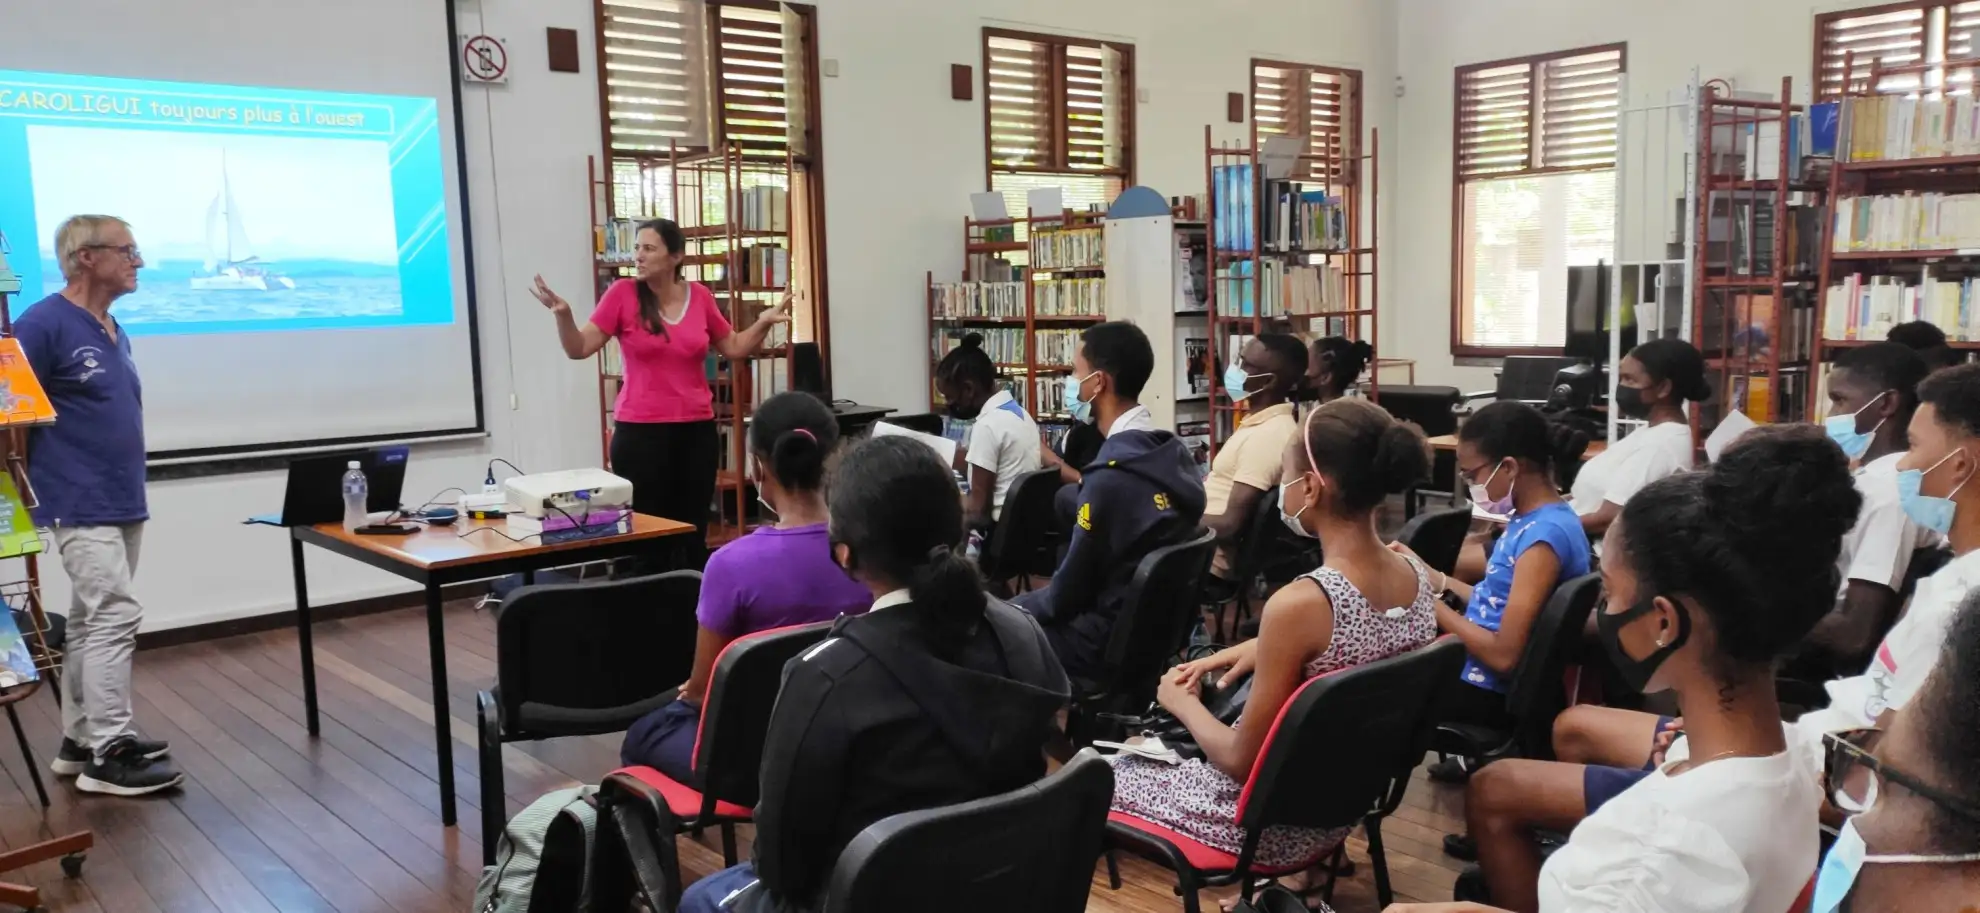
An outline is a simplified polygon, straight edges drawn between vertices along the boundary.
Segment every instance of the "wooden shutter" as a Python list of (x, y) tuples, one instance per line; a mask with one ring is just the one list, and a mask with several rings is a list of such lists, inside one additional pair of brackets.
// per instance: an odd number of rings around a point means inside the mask
[(1617, 153), (1616, 134), (1624, 56), (1621, 45), (1461, 67), (1457, 72), (1457, 174), (1460, 181), (1533, 172), (1583, 170), (1614, 167)]
[(1538, 97), (1538, 109), (1533, 119), (1539, 129), (1539, 167), (1551, 169), (1588, 169), (1615, 166), (1617, 154), (1617, 122), (1620, 106), (1622, 56), (1619, 50), (1610, 49), (1588, 54), (1545, 61), (1539, 64), (1542, 89)]
[(705, 40), (702, 27), (704, 8), (698, 0), (600, 0), (600, 51), (606, 87), (607, 137), (612, 154), (665, 153), (672, 143), (697, 149), (708, 145)]
[(1533, 89), (1533, 66), (1524, 62), (1502, 66), (1464, 69), (1459, 70), (1457, 92), (1457, 171), (1460, 179), (1526, 171), (1531, 167), (1531, 116)]
[[(1879, 7), (1867, 10), (1828, 14), (1817, 17), (1818, 62), (1817, 87), (1820, 97), (1837, 97), (1845, 91), (1845, 64), (1847, 59), (1855, 68), (1850, 80), (1859, 91), (1867, 79), (1873, 61), (1888, 66), (1909, 66), (1927, 62), (1929, 13), (1935, 6), (1928, 4), (1919, 4), (1904, 8)], [(1884, 80), (1878, 91), (1909, 91), (1921, 84), (1916, 74), (1902, 74)]]
[(1051, 47), (1042, 42), (993, 35), (986, 37), (986, 102), (988, 106), (989, 159), (992, 170), (1052, 167), (1056, 160), (1057, 133), (1054, 129), (1054, 84)]
[(1068, 45), (1064, 54), (1065, 167), (1072, 170), (1093, 171), (1121, 170), (1123, 123), (1125, 119), (1123, 55), (1113, 47)]
[(716, 106), (723, 140), (739, 145), (746, 157), (784, 159), (791, 129), (788, 103), (784, 17), (779, 10), (722, 4), (718, 9), (717, 26)]
[[(1353, 101), (1360, 76), (1359, 71), (1260, 63), (1253, 64), (1253, 120), (1258, 135), (1290, 135), (1306, 137), (1304, 153), (1318, 157), (1333, 156), (1337, 163), (1332, 179), (1351, 182), (1354, 171), (1347, 163), (1358, 154), (1358, 138)], [(1323, 163), (1317, 159), (1303, 162), (1298, 176), (1320, 180)]]

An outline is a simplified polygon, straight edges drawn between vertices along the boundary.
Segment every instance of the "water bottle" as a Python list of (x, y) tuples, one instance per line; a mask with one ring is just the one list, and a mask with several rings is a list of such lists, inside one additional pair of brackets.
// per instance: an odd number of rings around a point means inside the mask
[(344, 507), (344, 527), (347, 532), (353, 532), (359, 528), (368, 524), (368, 483), (358, 461), (353, 460), (347, 463), (347, 471), (342, 478), (342, 492)]

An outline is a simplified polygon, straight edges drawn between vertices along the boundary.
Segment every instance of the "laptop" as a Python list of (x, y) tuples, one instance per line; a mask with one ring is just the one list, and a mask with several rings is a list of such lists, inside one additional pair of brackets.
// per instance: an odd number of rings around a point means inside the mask
[(341, 481), (350, 461), (358, 461), (368, 480), (367, 510), (373, 513), (397, 510), (401, 505), (403, 483), (409, 448), (401, 446), (298, 458), (289, 463), (282, 513), (250, 517), (247, 523), (288, 527), (340, 521), (343, 516)]

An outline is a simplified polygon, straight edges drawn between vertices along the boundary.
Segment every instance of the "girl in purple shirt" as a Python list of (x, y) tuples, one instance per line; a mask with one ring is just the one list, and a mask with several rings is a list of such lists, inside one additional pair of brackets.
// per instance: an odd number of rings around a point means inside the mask
[(748, 436), (753, 479), (761, 501), (778, 520), (718, 549), (706, 562), (697, 609), (699, 630), (692, 676), (679, 690), (679, 699), (648, 714), (629, 729), (621, 754), (625, 765), (648, 765), (683, 783), (689, 780), (701, 706), (718, 655), (733, 640), (768, 629), (819, 622), (866, 611), (873, 598), (868, 588), (851, 580), (832, 559), (827, 536), (827, 512), (821, 486), (825, 464), (838, 438), (836, 417), (820, 400), (804, 392), (786, 392), (767, 399), (754, 413)]

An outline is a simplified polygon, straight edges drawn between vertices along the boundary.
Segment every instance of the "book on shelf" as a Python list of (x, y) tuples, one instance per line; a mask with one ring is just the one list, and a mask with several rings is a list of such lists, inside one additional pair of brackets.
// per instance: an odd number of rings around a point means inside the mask
[(1177, 353), (1180, 363), (1176, 372), (1176, 397), (1181, 398), (1208, 395), (1211, 391), (1211, 381), (1214, 369), (1210, 355), (1210, 343), (1208, 337), (1188, 336), (1182, 339)]
[(1843, 197), (1834, 206), (1833, 252), (1948, 250), (1980, 249), (1980, 193), (1947, 194), (1907, 192), (1903, 194)]
[(1310, 264), (1289, 264), (1278, 261), (1264, 261), (1261, 265), (1260, 316), (1317, 315), (1348, 310), (1346, 277), (1342, 269), (1330, 263)]
[(1210, 424), (1207, 420), (1178, 423), (1175, 432), (1193, 459), (1201, 476), (1207, 476), (1210, 470)]
[(1279, 180), (1268, 182), (1268, 196), (1271, 208), (1265, 221), (1263, 247), (1267, 250), (1283, 252), (1343, 251), (1348, 248), (1347, 212), (1344, 199), (1339, 195), (1330, 196), (1324, 190), (1302, 189), (1297, 182)]
[(1234, 261), (1217, 273), (1215, 280), (1220, 283), (1217, 293), (1220, 304), (1219, 313), (1225, 316), (1244, 317), (1254, 316), (1256, 308), (1256, 284), (1253, 280), (1256, 274), (1251, 259)]
[(42, 553), (43, 547), (39, 530), (35, 527), (12, 473), (0, 468), (0, 559)]
[(1021, 282), (1024, 278), (1023, 266), (1013, 263), (996, 254), (974, 253), (967, 255), (968, 274), (973, 281), (998, 282)]
[(931, 314), (938, 319), (971, 318), (1013, 318), (1022, 319), (1025, 315), (1025, 291), (1023, 282), (965, 282), (961, 283), (941, 283), (929, 287)]
[(1031, 396), (1029, 402), (1035, 420), (1042, 422), (1047, 421), (1066, 421), (1068, 417), (1064, 399), (1063, 375), (1052, 374), (1034, 377), (1030, 381)]
[(637, 220), (619, 219), (594, 227), (594, 255), (600, 260), (612, 263), (632, 263), (637, 249)]
[[(1764, 193), (1755, 199), (1744, 194), (1729, 199), (1723, 191), (1715, 191), (1707, 222), (1707, 240), (1705, 253), (1708, 268), (1725, 270), (1736, 276), (1771, 276), (1774, 262), (1774, 202)], [(1819, 248), (1825, 207), (1790, 205), (1787, 209), (1784, 263), (1787, 276), (1802, 276), (1814, 272), (1819, 265)]]
[(789, 277), (789, 250), (777, 245), (760, 244), (741, 247), (733, 253), (738, 275), (747, 286), (782, 289), (787, 286)]
[(1844, 100), (1843, 123), (1847, 160), (1851, 162), (1894, 161), (1912, 159), (1980, 155), (1980, 109), (1971, 93), (1930, 98), (1906, 97), (1892, 95), (1852, 96)]
[(1033, 290), (1034, 315), (1042, 317), (1085, 316), (1103, 316), (1105, 307), (1105, 279), (1101, 277), (1088, 278), (1042, 279), (1035, 282)]
[(44, 424), (55, 421), (57, 416), (53, 405), (32, 369), (18, 338), (9, 336), (0, 338), (0, 426), (20, 426)]
[(1104, 231), (1098, 226), (1091, 227), (1039, 229), (1031, 234), (1031, 266), (1036, 269), (1095, 268), (1104, 266)]
[[(40, 674), (27, 638), (16, 622), (17, 617), (13, 611), (0, 608), (0, 690), (13, 688), (39, 679)], [(28, 617), (25, 612), (20, 617)]]
[(782, 187), (765, 185), (743, 188), (739, 195), (737, 221), (741, 230), (779, 232), (788, 231), (788, 192)]
[(1823, 338), (1844, 341), (1883, 340), (1891, 327), (1901, 323), (1921, 320), (1939, 327), (1951, 340), (1965, 342), (1980, 341), (1980, 313), (1976, 313), (1975, 296), (1980, 287), (1980, 278), (1937, 278), (1928, 272), (1913, 282), (1908, 277), (1847, 275), (1826, 290)]
[[(1776, 299), (1770, 294), (1734, 295), (1735, 325), (1732, 357), (1745, 359), (1750, 364), (1767, 362), (1777, 355), (1781, 362), (1806, 361), (1812, 353), (1812, 333), (1813, 309), (1791, 297), (1788, 307), (1778, 309)], [(1778, 338), (1773, 335), (1777, 309), (1781, 324)]]
[(1205, 231), (1197, 230), (1178, 230), (1177, 234), (1177, 248), (1174, 280), (1176, 292), (1175, 310), (1180, 313), (1206, 311), (1208, 307), (1207, 275), (1209, 258)]
[[(992, 327), (966, 330), (955, 328), (944, 329), (938, 333), (933, 354), (938, 360), (959, 346), (967, 333), (976, 333), (982, 337), (981, 347), (994, 363), (1004, 366), (1023, 365), (1026, 361), (1026, 333), (1022, 327)], [(1042, 367), (1063, 367), (1071, 364), (1073, 354), (1077, 350), (1081, 331), (1070, 329), (1036, 330), (1032, 335), (1036, 350), (1036, 363)]]
[(1218, 250), (1248, 252), (1254, 249), (1255, 235), (1253, 227), (1256, 211), (1255, 166), (1248, 164), (1212, 166), (1212, 180), (1215, 186), (1215, 244)]

